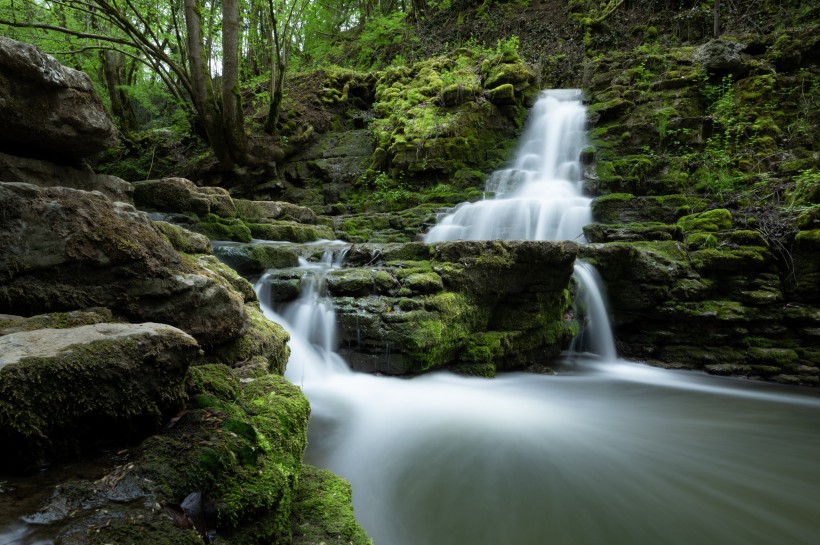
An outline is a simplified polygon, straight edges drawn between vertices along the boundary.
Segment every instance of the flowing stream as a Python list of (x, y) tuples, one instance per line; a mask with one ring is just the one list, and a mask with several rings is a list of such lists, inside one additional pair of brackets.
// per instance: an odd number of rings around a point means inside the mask
[[(303, 388), (313, 404), (307, 461), (332, 470), (352, 481), (357, 517), (377, 545), (644, 545), (730, 545), (815, 544), (820, 533), (820, 399), (815, 391), (652, 368), (617, 359), (600, 291), (595, 288), (594, 270), (582, 263), (575, 269), (586, 317), (578, 348), (598, 355), (572, 358), (557, 376), (509, 374), (490, 380), (435, 373), (409, 380), (352, 373), (334, 351), (334, 311), (322, 296), (321, 278), (339, 257), (328, 254), (321, 264), (303, 264), (305, 288), (300, 299), (285, 308), (269, 308), (264, 276), (256, 286), (266, 314), (286, 327), (292, 336), (288, 378)], [(578, 91), (545, 92), (536, 105), (513, 168), (493, 174), (487, 187), (497, 198), (459, 206), (426, 235), (428, 242), (461, 238), (567, 238), (582, 241), (581, 227), (589, 221), (589, 200), (581, 195), (578, 156), (584, 145), (584, 112)]]

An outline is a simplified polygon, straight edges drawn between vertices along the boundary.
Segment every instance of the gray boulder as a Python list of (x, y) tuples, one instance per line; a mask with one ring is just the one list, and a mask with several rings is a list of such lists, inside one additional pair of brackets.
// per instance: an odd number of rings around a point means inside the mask
[(737, 73), (743, 71), (745, 64), (741, 56), (746, 46), (739, 43), (721, 39), (713, 39), (701, 46), (694, 52), (693, 59), (694, 62), (701, 65), (708, 71), (714, 73)]
[(94, 307), (106, 307), (132, 321), (153, 321), (171, 324), (194, 336), (205, 346), (220, 344), (241, 336), (249, 325), (242, 297), (222, 275), (209, 270), (195, 261), (181, 257), (145, 214), (122, 202), (113, 202), (98, 193), (62, 188), (42, 188), (31, 185), (0, 183), (0, 259), (0, 313), (29, 315)]
[(193, 338), (176, 328), (163, 324), (150, 323), (136, 324), (98, 323), (64, 329), (41, 329), (11, 333), (0, 337), (0, 440), (4, 446), (0, 459), (13, 464), (24, 464), (73, 451), (89, 440), (100, 441), (139, 431), (144, 433), (155, 431), (169, 413), (182, 407), (185, 399), (184, 378), (189, 364), (199, 356), (199, 347)]
[(74, 160), (100, 152), (114, 145), (117, 140), (114, 123), (96, 93), (89, 77), (84, 73), (64, 66), (32, 45), (0, 36), (0, 117), (3, 121), (3, 129), (0, 133), (0, 149), (16, 155), (56, 158)]
[(29, 158), (0, 153), (0, 181), (7, 182), (27, 183), (45, 187), (68, 187), (90, 191), (99, 191), (112, 200), (121, 201), (131, 203), (134, 190), (131, 184), (115, 176), (95, 173), (85, 165), (70, 166), (58, 164), (48, 161)]

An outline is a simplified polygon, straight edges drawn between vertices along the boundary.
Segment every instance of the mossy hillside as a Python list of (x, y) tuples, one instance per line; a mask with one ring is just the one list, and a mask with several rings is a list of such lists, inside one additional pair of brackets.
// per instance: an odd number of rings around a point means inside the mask
[(515, 52), (493, 53), (485, 50), (462, 48), (446, 56), (439, 56), (407, 66), (389, 68), (380, 73), (375, 88), (374, 117), (369, 126), (377, 143), (371, 162), (371, 171), (362, 178), (359, 188), (349, 193), (349, 199), (365, 207), (377, 204), (377, 195), (367, 195), (374, 190), (401, 202), (404, 207), (420, 204), (424, 196), (442, 182), (452, 186), (447, 192), (466, 198), (463, 190), (480, 189), (484, 175), (508, 158), (513, 137), (522, 124), (526, 113), (523, 106), (536, 90), (531, 84), (532, 74)]

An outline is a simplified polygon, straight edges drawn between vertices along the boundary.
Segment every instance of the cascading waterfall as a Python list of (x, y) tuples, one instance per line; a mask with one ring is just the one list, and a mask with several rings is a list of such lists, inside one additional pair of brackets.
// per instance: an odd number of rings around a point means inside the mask
[[(495, 171), (487, 180), (486, 191), (496, 198), (458, 205), (453, 212), (442, 217), (425, 237), (426, 243), (462, 239), (469, 240), (574, 240), (584, 243), (583, 226), (591, 222), (591, 199), (583, 196), (580, 156), (586, 145), (586, 113), (580, 90), (550, 90), (542, 92), (534, 107), (511, 168)], [(593, 266), (578, 260), (574, 275), (579, 285), (578, 304), (582, 313), (580, 336), (571, 347), (572, 351), (596, 354), (612, 361), (617, 355), (605, 304), (602, 283)]]
[(495, 195), (495, 198), (460, 205), (451, 213), (440, 219), (424, 238), (425, 242), (436, 242), (450, 240), (567, 240), (584, 241), (582, 227), (591, 222), (590, 199), (582, 195), (582, 171), (579, 158), (586, 144), (585, 129), (586, 115), (580, 90), (552, 90), (542, 92), (531, 113), (512, 167), (494, 172), (487, 181), (486, 192)]
[[(594, 308), (603, 309), (600, 293), (583, 289), (594, 285), (593, 268), (578, 264), (585, 333), (576, 342), (604, 356), (592, 361), (580, 360), (573, 373), (557, 376), (509, 374), (490, 380), (434, 373), (408, 380), (350, 372), (333, 350), (334, 310), (323, 294), (322, 279), (334, 263), (327, 255), (321, 264), (302, 263), (303, 285), (301, 297), (286, 308), (271, 308), (264, 276), (256, 286), (264, 312), (291, 332), (291, 356), (286, 376), (304, 389), (312, 405), (307, 462), (330, 469), (352, 481), (357, 518), (378, 545), (480, 545), (549, 543), (555, 545), (634, 545), (716, 543), (723, 545), (814, 544), (820, 528), (816, 514), (820, 511), (820, 435), (817, 428), (820, 400), (816, 393), (787, 390), (768, 384), (745, 384), (687, 372), (663, 370), (615, 360), (611, 340), (598, 342), (601, 319)], [(502, 198), (460, 207), (427, 236), (448, 238), (458, 231), (464, 239), (486, 224), (478, 217), (488, 217), (499, 230), (489, 236), (516, 231), (507, 221), (518, 215), (529, 222), (526, 230), (539, 233), (542, 225), (562, 226), (574, 239), (585, 221), (583, 214), (562, 214), (572, 206), (588, 207), (580, 192), (576, 157), (584, 139), (560, 135), (556, 142), (531, 144), (536, 150), (577, 138), (572, 152), (555, 152), (551, 161), (540, 161), (533, 151), (522, 152), (513, 173), (495, 175), (489, 184)], [(581, 105), (553, 104), (578, 100), (577, 91), (545, 94), (548, 107), (572, 112)], [(552, 184), (569, 200), (555, 208), (543, 205), (535, 190)]]

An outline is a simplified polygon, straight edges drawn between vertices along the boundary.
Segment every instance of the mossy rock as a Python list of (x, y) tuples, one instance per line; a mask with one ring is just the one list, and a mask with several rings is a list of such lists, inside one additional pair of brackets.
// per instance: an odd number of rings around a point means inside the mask
[(356, 521), (352, 507), (352, 490), (349, 483), (329, 471), (303, 464), (293, 504), (292, 528), (293, 538), (292, 545), (314, 545), (320, 543), (327, 545), (372, 545), (372, 542)]
[(0, 336), (7, 335), (13, 333), (43, 329), (62, 329), (102, 323), (111, 323), (116, 322), (110, 309), (98, 307), (66, 312), (52, 313), (27, 317), (8, 315), (0, 315)]
[(717, 248), (707, 248), (695, 251), (690, 254), (692, 265), (696, 270), (702, 273), (727, 272), (750, 272), (763, 270), (769, 261), (769, 253), (765, 248), (755, 247), (744, 247), (739, 249)]
[(689, 215), (682, 217), (677, 221), (676, 225), (684, 231), (703, 231), (714, 232), (732, 229), (733, 219), (731, 212), (725, 209), (714, 209), (707, 211)]
[(322, 225), (306, 225), (294, 222), (286, 221), (276, 221), (268, 223), (252, 223), (248, 225), (254, 238), (271, 241), (285, 241), (301, 243), (318, 241), (323, 239), (332, 240), (335, 238), (332, 228)]
[(214, 187), (199, 187), (189, 180), (182, 178), (165, 178), (161, 179), (143, 181), (134, 183), (134, 201), (136, 206), (163, 212), (186, 213), (192, 213), (202, 217), (211, 213), (224, 217), (236, 217), (237, 211), (226, 189)]
[(485, 89), (493, 89), (505, 84), (510, 84), (519, 90), (526, 88), (532, 76), (529, 70), (525, 64), (519, 60), (511, 62), (503, 62), (492, 68), (488, 69), (486, 77), (483, 84)]
[(213, 347), (206, 352), (206, 357), (220, 362), (232, 367), (240, 367), (256, 356), (262, 356), (267, 359), (269, 372), (283, 375), (290, 355), (290, 350), (288, 343), (290, 337), (286, 330), (280, 325), (267, 319), (262, 312), (257, 303), (250, 303), (246, 305), (246, 313), (249, 318), (249, 326), (244, 334), (232, 341)]
[(626, 242), (637, 241), (659, 241), (680, 240), (682, 231), (679, 227), (658, 222), (647, 222), (645, 223), (619, 224), (590, 224), (583, 227), (585, 238), (590, 242), (611, 242), (622, 241)]
[(372, 294), (375, 290), (374, 283), (374, 272), (363, 269), (353, 269), (345, 268), (339, 269), (331, 270), (326, 277), (327, 287), (329, 292), (334, 295), (341, 296), (364, 296)]
[(225, 218), (212, 214), (207, 214), (204, 219), (196, 224), (196, 229), (211, 240), (246, 242), (250, 242), (252, 238), (251, 230), (242, 220), (235, 218)]
[(190, 363), (198, 359), (201, 350), (195, 340), (180, 330), (163, 324), (132, 324), (96, 323), (62, 329), (42, 329), (7, 334), (0, 338), (0, 439), (6, 447), (0, 455), (4, 462), (19, 466), (81, 451), (89, 444), (105, 439), (123, 439), (155, 431), (167, 416), (180, 408), (184, 401), (184, 375)]
[(240, 244), (236, 245), (218, 245), (214, 250), (215, 255), (243, 276), (256, 276), (268, 269), (277, 268), (287, 268), (299, 266), (299, 255), (291, 249), (282, 246), (266, 244)]
[(604, 223), (626, 224), (651, 222), (672, 223), (682, 216), (705, 209), (707, 203), (704, 199), (675, 194), (660, 196), (637, 196), (627, 193), (615, 193), (594, 198), (591, 205), (594, 221)]
[(204, 235), (190, 231), (182, 227), (163, 221), (154, 221), (154, 224), (177, 251), (192, 254), (208, 254), (212, 253), (212, 248), (209, 239)]
[(486, 93), (488, 100), (494, 104), (499, 105), (509, 105), (515, 103), (515, 87), (510, 83), (506, 83), (494, 88), (487, 90)]

